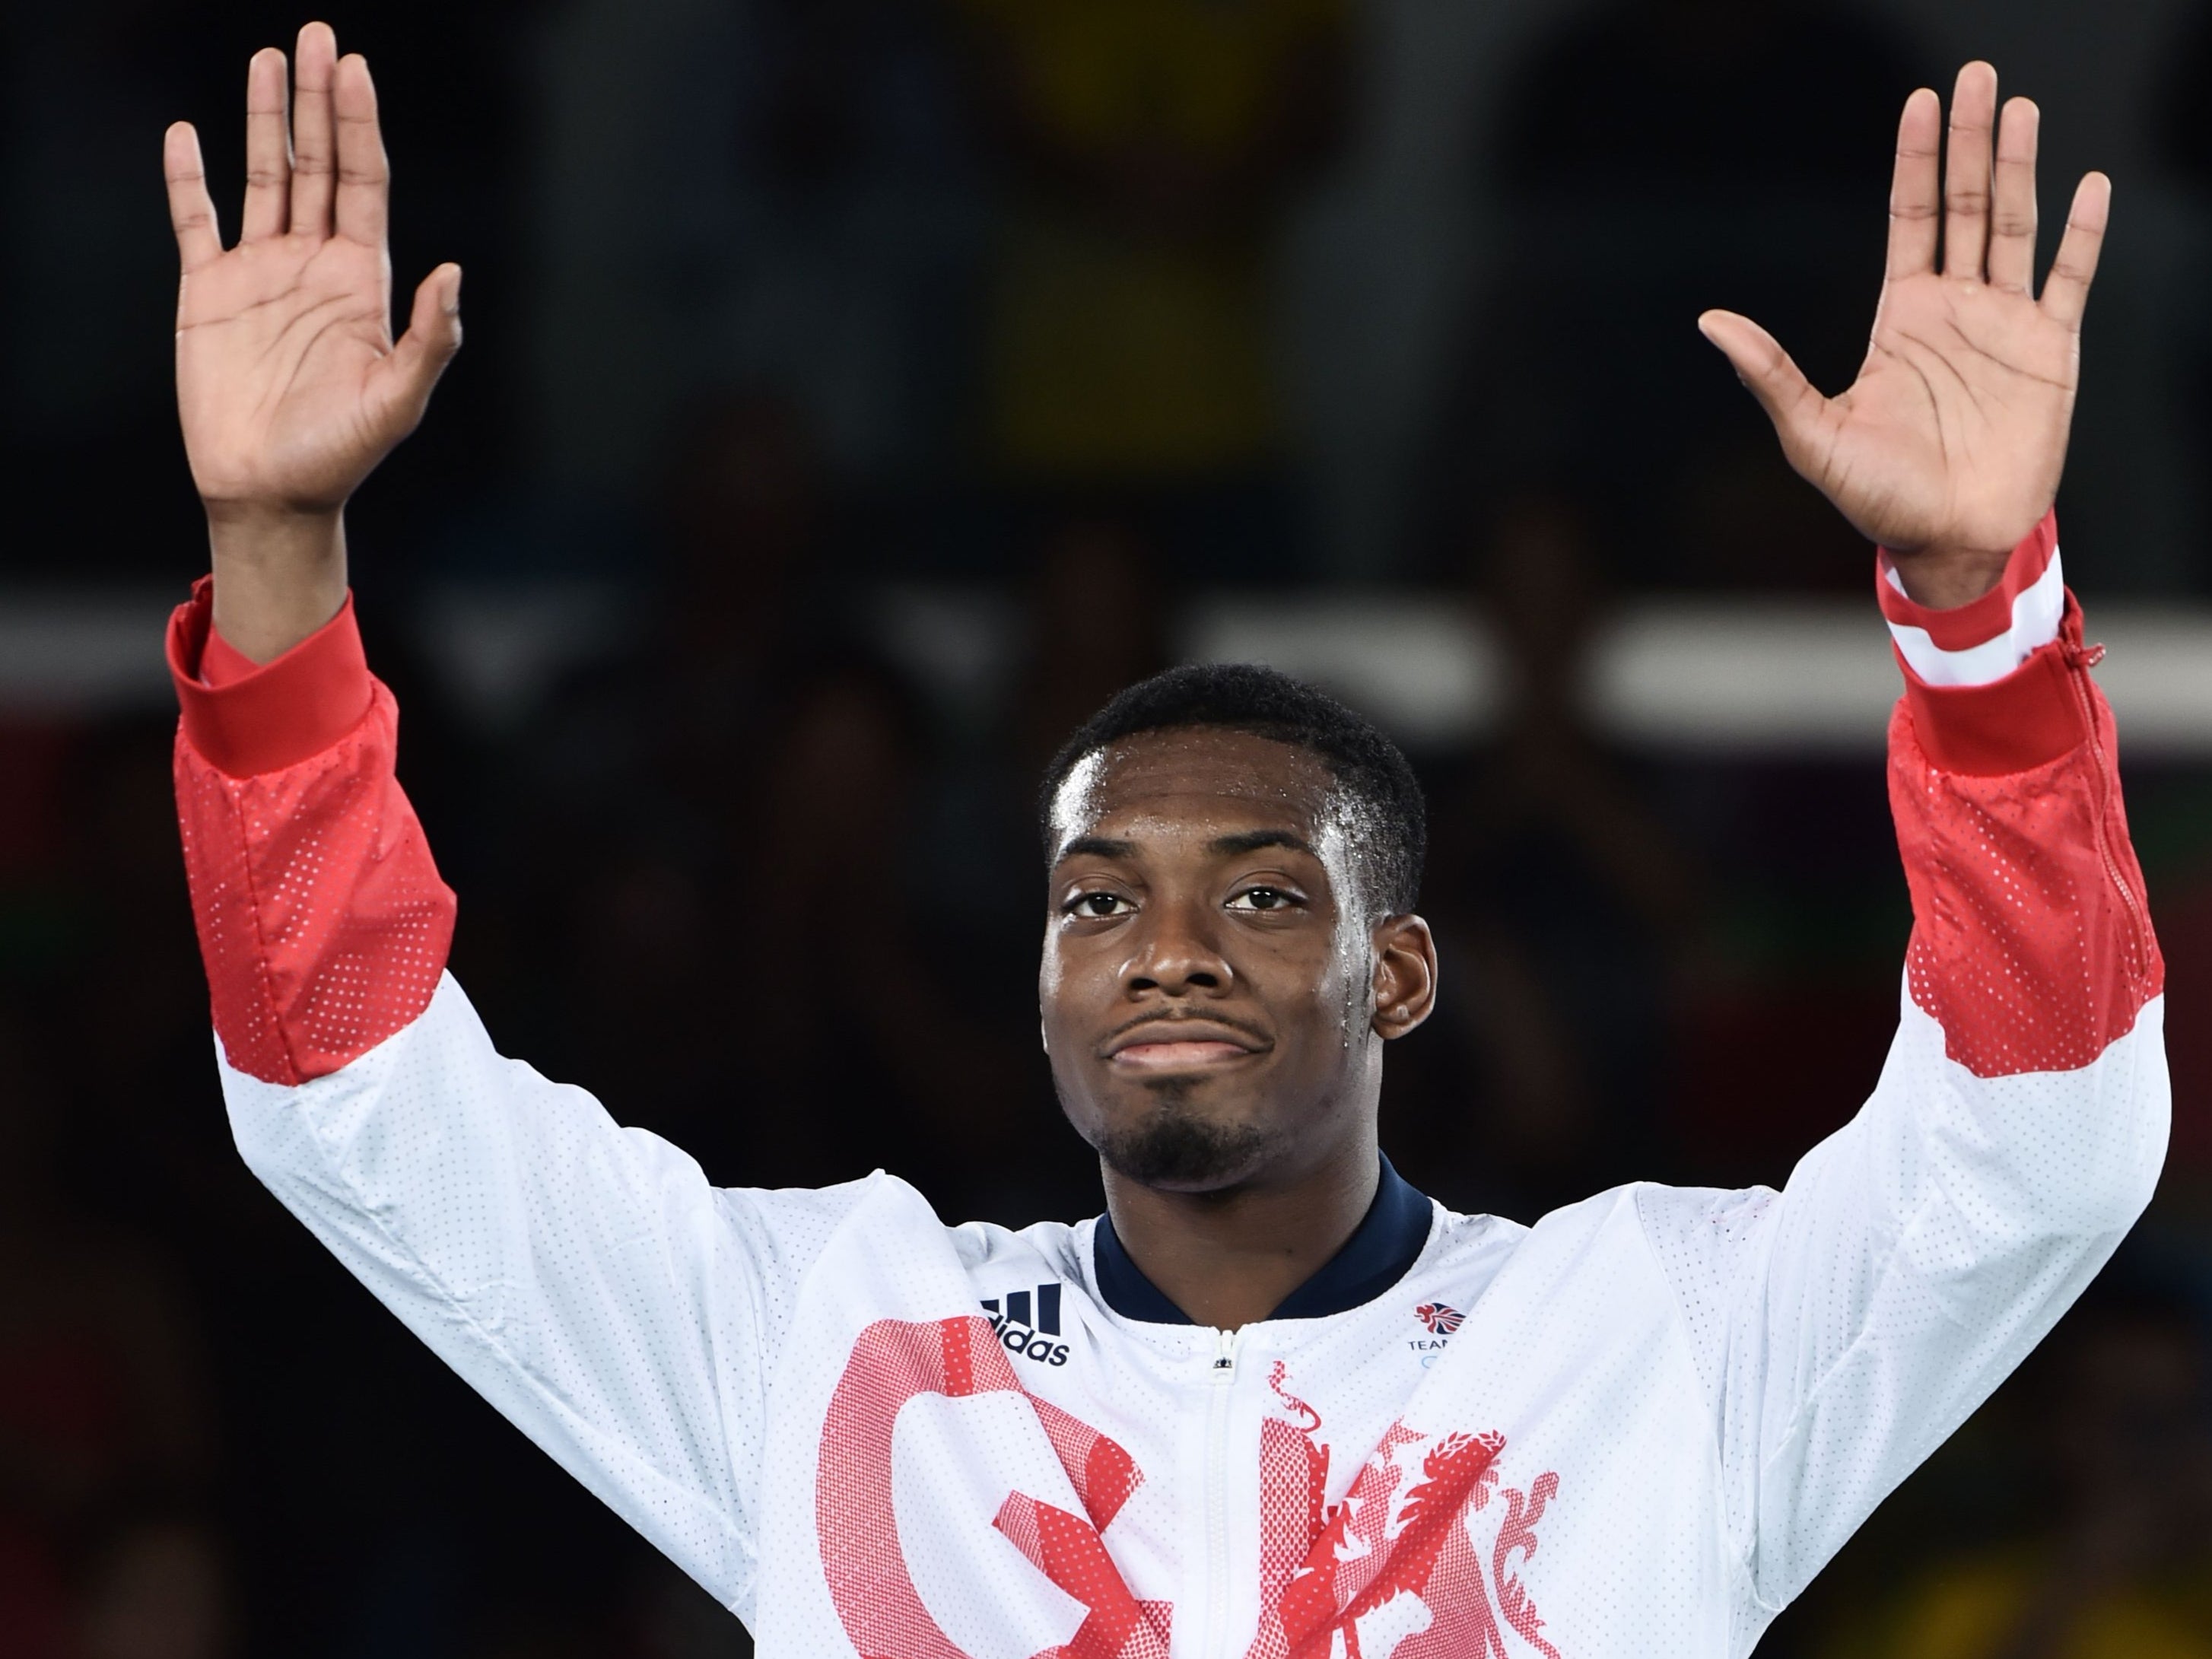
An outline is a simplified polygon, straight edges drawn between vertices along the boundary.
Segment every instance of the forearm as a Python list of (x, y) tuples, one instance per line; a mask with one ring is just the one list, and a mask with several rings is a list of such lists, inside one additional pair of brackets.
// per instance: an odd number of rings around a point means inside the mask
[[(1967, 608), (1930, 613), (1906, 602), (1885, 568), (1880, 592), (1907, 683), (1892, 723), (1889, 793), (1915, 922), (1906, 953), (1902, 1028), (1881, 1085), (1854, 1130), (1863, 1143), (1828, 1196), (1846, 1230), (1863, 1224), (1875, 1255), (1892, 1250), (1891, 1271), (1962, 1274), (1956, 1296), (1972, 1298), (1965, 1283), (2005, 1254), (2118, 1237), (2147, 1199), (2164, 1134), (2164, 1086), (2154, 1003), (2163, 989), (2163, 969), (2121, 803), (2112, 716), (2088, 671), (2096, 654), (2082, 644), (2081, 615), (2062, 583), (2054, 523), (2049, 520), (2014, 552), (1999, 586)], [(1942, 1235), (1912, 1240), (1936, 1216), (1950, 1217), (1948, 1243), (1911, 1259)]]
[(2136, 1011), (2162, 989), (2163, 969), (2122, 806), (2114, 721), (2089, 671), (2100, 653), (2083, 643), (2081, 613), (2063, 586), (2054, 520), (2048, 518), (2014, 554), (1999, 585), (1957, 611), (1929, 611), (1911, 603), (1886, 568), (1878, 590), (1907, 682), (1892, 732), (1891, 799), (1916, 919), (1907, 962), (1911, 1000), (1941, 1024), (1948, 1056), (1981, 1079), (2084, 1066), (2129, 1030)]
[(191, 894), (210, 981), (217, 1034), (233, 1066), (267, 1081), (293, 1085), (341, 1067), (418, 1016), (434, 990), (453, 932), (454, 906), (394, 771), (398, 712), (389, 693), (370, 677), (349, 607), (288, 653), (259, 668), (210, 672), (212, 597), (205, 583), (171, 621), (169, 657), (183, 711), (176, 752), (178, 804)]

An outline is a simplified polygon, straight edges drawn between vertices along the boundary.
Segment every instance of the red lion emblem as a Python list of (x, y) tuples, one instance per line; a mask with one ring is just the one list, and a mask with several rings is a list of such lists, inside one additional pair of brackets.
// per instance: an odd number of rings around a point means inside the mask
[[(1545, 1659), (1561, 1659), (1510, 1559), (1517, 1550), (1525, 1561), (1537, 1551), (1536, 1525), (1559, 1488), (1556, 1473), (1540, 1473), (1524, 1490), (1500, 1486), (1499, 1461), (1507, 1442), (1498, 1431), (1425, 1437), (1394, 1423), (1338, 1504), (1324, 1503), (1330, 1449), (1315, 1439), (1319, 1418), (1284, 1390), (1280, 1364), (1273, 1380), (1278, 1394), (1312, 1425), (1274, 1419), (1263, 1424), (1261, 1454), (1261, 1620), (1246, 1659), (1328, 1659), (1340, 1632), (1346, 1659), (1379, 1659), (1363, 1651), (1357, 1622), (1401, 1595), (1416, 1595), (1430, 1612), (1431, 1624), (1391, 1645), (1391, 1659), (1509, 1659), (1504, 1632), (1510, 1631)], [(1486, 1563), (1470, 1534), (1468, 1518), (1498, 1498), (1506, 1510)], [(1401, 1448), (1419, 1454), (1410, 1490)]]

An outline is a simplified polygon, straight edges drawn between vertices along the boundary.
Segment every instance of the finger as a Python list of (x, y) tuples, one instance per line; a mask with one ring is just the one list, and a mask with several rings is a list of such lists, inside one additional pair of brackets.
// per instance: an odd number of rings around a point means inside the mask
[(1942, 135), (1941, 100), (1931, 88), (1920, 88), (1909, 96), (1900, 118), (1890, 203), (1890, 224), (1887, 274), (1893, 280), (1934, 272), (1941, 222), (1940, 152)]
[(437, 267), (419, 284), (414, 298), (408, 328), (396, 345), (389, 367), (394, 379), (392, 396), (396, 410), (404, 416), (404, 431), (410, 431), (422, 417), (434, 386), (462, 343), (459, 309), (461, 272), (459, 266), (450, 263)]
[(1988, 264), (1989, 281), (1994, 287), (2025, 294), (2033, 288), (2037, 218), (2035, 177), (2039, 123), (2039, 106), (2026, 98), (2014, 98), (2005, 104), (1997, 133)]
[(1996, 109), (1996, 75), (1991, 65), (1976, 60), (1960, 70), (1954, 89), (1945, 161), (1944, 274), (1972, 280), (1984, 276), (1990, 191), (1991, 143)]
[(289, 222), (291, 170), (287, 112), (287, 64), (283, 52), (271, 46), (256, 53), (249, 66), (246, 132), (247, 179), (241, 226), (241, 240), (250, 242), (284, 234)]
[(336, 59), (335, 35), (328, 25), (314, 21), (301, 28), (295, 53), (293, 123), (293, 165), (289, 224), (292, 232), (315, 236), (331, 234), (335, 158), (331, 99)]
[(2041, 306), (2046, 315), (2078, 330), (2108, 223), (2112, 186), (2109, 178), (2099, 171), (2086, 175), (2077, 188), (2062, 240), (2044, 290)]
[(178, 122), (167, 128), (164, 142), (164, 169), (170, 211), (183, 270), (188, 274), (222, 256), (222, 249), (196, 131), (189, 123)]
[(382, 246), (386, 233), (389, 179), (387, 160), (381, 138), (375, 92), (364, 57), (350, 53), (337, 64), (333, 100), (337, 139), (336, 228), (338, 234), (372, 246)]
[(1758, 324), (1736, 313), (1717, 310), (1705, 313), (1698, 319), (1699, 331), (1728, 357), (1741, 380), (1768, 414), (1793, 462), (1807, 451), (1817, 420), (1826, 402), (1771, 334)]

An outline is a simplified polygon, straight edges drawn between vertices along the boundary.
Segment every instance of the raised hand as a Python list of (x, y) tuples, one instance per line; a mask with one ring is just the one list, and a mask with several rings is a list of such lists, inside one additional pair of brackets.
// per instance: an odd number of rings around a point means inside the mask
[(1996, 70), (1978, 61), (1961, 69), (1954, 94), (1946, 176), (1939, 176), (1940, 100), (1932, 90), (1915, 91), (1902, 113), (1893, 189), (1887, 274), (1867, 356), (1851, 388), (1824, 398), (1764, 328), (1731, 312), (1709, 311), (1698, 322), (1771, 416), (1791, 465), (1829, 497), (1862, 533), (1893, 551), (1909, 592), (1922, 603), (1945, 606), (1968, 602), (1996, 585), (2011, 550), (2050, 509), (2062, 474), (2078, 378), (2080, 324), (2109, 216), (2110, 179), (2096, 172), (2081, 179), (2041, 299), (2033, 291), (2039, 109), (2022, 97), (2008, 100), (1997, 121)]
[(329, 618), (343, 601), (345, 582), (341, 508), (370, 470), (420, 422), (435, 381), (459, 344), (459, 268), (441, 264), (416, 289), (409, 330), (395, 344), (390, 327), (391, 274), (386, 240), (388, 173), (368, 65), (358, 54), (339, 58), (331, 29), (313, 22), (298, 37), (295, 92), (288, 121), (285, 56), (264, 48), (250, 63), (247, 104), (247, 181), (239, 243), (222, 247), (194, 128), (179, 122), (165, 136), (165, 174), (182, 264), (176, 337), (179, 407), (191, 472), (209, 514), (216, 568), (216, 624), (234, 645), (258, 659), (276, 654)]

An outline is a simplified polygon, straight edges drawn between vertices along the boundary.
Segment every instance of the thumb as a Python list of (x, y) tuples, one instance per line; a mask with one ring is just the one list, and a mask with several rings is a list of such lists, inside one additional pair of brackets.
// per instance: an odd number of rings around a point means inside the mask
[(1814, 423), (1826, 403), (1772, 336), (1751, 319), (1725, 310), (1711, 310), (1698, 318), (1699, 331), (1727, 356), (1736, 373), (1770, 417), (1793, 460), (1804, 453)]
[(463, 336), (459, 308), (462, 272), (457, 264), (441, 264), (422, 281), (414, 297), (408, 329), (396, 344), (390, 363), (393, 404), (404, 413), (407, 431), (419, 422), (440, 376), (459, 348)]

